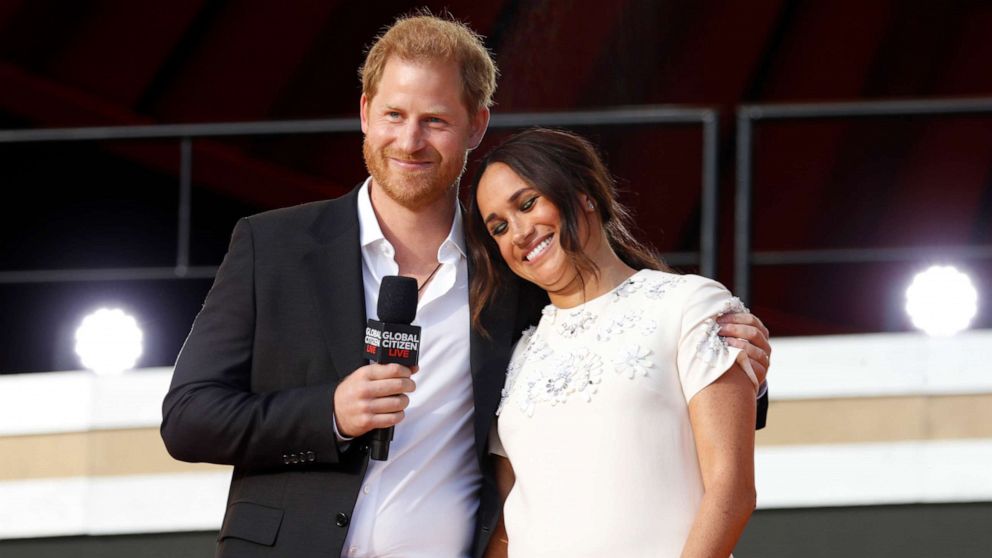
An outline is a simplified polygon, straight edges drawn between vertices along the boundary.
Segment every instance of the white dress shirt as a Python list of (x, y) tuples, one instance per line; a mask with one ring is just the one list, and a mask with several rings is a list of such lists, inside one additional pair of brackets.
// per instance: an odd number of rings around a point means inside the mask
[[(371, 460), (358, 497), (341, 557), (347, 558), (384, 557), (425, 558), (469, 556), (473, 536), (481, 476), (475, 453), (473, 427), (474, 400), (469, 357), (470, 318), (468, 304), (468, 275), (461, 211), (457, 205), (449, 234), (438, 250), (437, 258), (441, 265), (421, 295), (414, 324), (423, 328), (418, 372), (413, 376), (416, 386), (402, 422), (397, 425), (387, 461)], [(377, 298), (382, 276), (399, 274), (393, 247), (383, 234), (371, 203), (369, 192), (371, 178), (366, 180), (357, 196), (367, 318), (376, 318)]]

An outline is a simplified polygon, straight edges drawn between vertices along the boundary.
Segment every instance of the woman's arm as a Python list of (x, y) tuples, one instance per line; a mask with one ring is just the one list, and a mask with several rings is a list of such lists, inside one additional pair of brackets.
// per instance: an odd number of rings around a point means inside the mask
[(725, 374), (695, 395), (689, 402), (689, 414), (697, 451), (705, 493), (682, 553), (682, 558), (727, 558), (733, 550), (755, 506), (754, 467), (754, 424), (756, 407), (754, 386), (742, 369), (736, 363)]
[[(510, 461), (506, 458), (496, 455), (490, 455), (494, 462), (495, 478), (500, 496), (500, 501), (505, 502), (507, 496), (514, 485), (515, 477)], [(503, 513), (501, 512), (497, 525), (490, 539), (483, 558), (506, 558), (508, 549), (508, 538), (506, 533)]]

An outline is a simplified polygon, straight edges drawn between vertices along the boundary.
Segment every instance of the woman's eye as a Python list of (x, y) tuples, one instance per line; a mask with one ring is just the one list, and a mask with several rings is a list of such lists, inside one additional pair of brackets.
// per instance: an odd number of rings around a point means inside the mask
[(532, 208), (536, 202), (539, 196), (534, 196), (524, 201), (521, 206), (521, 210), (526, 211)]
[(506, 231), (507, 227), (506, 223), (500, 223), (491, 229), (491, 236), (497, 236), (502, 234)]

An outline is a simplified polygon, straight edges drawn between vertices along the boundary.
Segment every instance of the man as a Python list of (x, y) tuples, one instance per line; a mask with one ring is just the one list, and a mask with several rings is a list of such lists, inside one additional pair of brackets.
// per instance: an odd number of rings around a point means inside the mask
[[(364, 158), (372, 178), (344, 197), (265, 213), (241, 220), (234, 229), (229, 252), (177, 361), (172, 385), (163, 405), (162, 436), (176, 459), (235, 465), (228, 505), (219, 540), (218, 556), (348, 556), (459, 557), (480, 554), (497, 519), (499, 506), (485, 447), (513, 341), (547, 303), (533, 287), (513, 284), (498, 300), (488, 301), (482, 318), (490, 337), (469, 330), (468, 273), (457, 187), (468, 153), (480, 144), (487, 127), (496, 70), (479, 37), (462, 24), (426, 15), (399, 20), (371, 49), (362, 70), (363, 92), (360, 102)], [(423, 329), (419, 372), (397, 365), (368, 364), (362, 353), (365, 319), (374, 316), (381, 277), (396, 274), (417, 278), (420, 294), (416, 321)], [(766, 362), (768, 334), (753, 316), (741, 314), (729, 335), (750, 339), (749, 353)], [(387, 462), (368, 460), (368, 432), (398, 424)]]

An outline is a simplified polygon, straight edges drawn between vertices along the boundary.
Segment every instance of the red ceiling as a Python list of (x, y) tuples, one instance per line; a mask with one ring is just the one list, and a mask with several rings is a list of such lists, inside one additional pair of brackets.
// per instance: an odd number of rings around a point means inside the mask
[[(730, 207), (733, 191), (733, 111), (737, 104), (916, 97), (992, 96), (992, 5), (980, 1), (916, 2), (887, 1), (650, 3), (622, 0), (615, 2), (447, 2), (446, 8), (487, 36), (502, 71), (496, 111), (548, 111), (664, 103), (714, 106), (721, 109), (721, 189), (724, 195), (722, 264), (730, 262)], [(397, 14), (416, 6), (406, 2), (264, 1), (66, 2), (36, 0), (0, 2), (0, 112), (17, 124), (40, 127), (290, 119), (356, 115), (360, 90), (356, 74), (364, 46)], [(765, 250), (992, 242), (992, 117), (774, 123), (758, 125), (755, 154), (755, 248)], [(355, 138), (308, 137), (247, 141), (197, 141), (195, 154), (196, 184), (262, 209), (336, 195), (348, 189), (362, 174)], [(698, 228), (699, 131), (639, 129), (591, 132), (601, 141), (616, 173), (625, 179), (646, 234), (663, 249), (693, 249)], [(881, 288), (852, 289), (852, 280), (885, 280), (897, 272), (816, 266), (809, 269), (762, 270), (756, 274), (754, 302), (769, 323), (787, 333), (823, 333), (892, 327), (891, 321), (860, 310)], [(176, 173), (176, 153), (171, 147), (112, 145), (113, 153), (165, 173)]]

